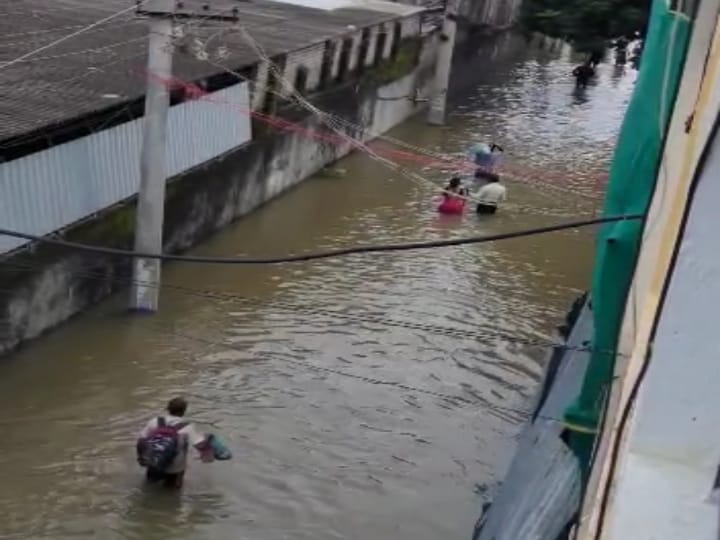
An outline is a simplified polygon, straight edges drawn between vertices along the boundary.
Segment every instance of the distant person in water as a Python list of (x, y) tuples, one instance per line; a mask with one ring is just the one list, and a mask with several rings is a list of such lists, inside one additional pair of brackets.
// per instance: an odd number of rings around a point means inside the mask
[(462, 185), (461, 177), (454, 176), (448, 183), (443, 190), (442, 195), (442, 200), (440, 204), (437, 208), (438, 212), (445, 214), (461, 214), (464, 209), (468, 192)]
[(154, 418), (148, 422), (139, 435), (136, 448), (137, 452), (138, 463), (146, 469), (146, 480), (151, 483), (161, 484), (167, 487), (178, 488), (182, 486), (189, 454), (192, 447), (202, 454), (208, 452), (209, 446), (208, 437), (198, 432), (192, 423), (184, 419), (187, 408), (187, 401), (179, 396), (170, 400), (166, 408), (167, 414)]
[(633, 48), (632, 55), (630, 60), (634, 69), (639, 69), (640, 62), (643, 49), (643, 45), (641, 41)]
[(596, 68), (599, 63), (603, 60), (604, 55), (604, 51), (598, 51), (596, 50), (591, 53), (589, 58), (588, 63), (591, 67)]
[(494, 172), (499, 165), (502, 157), (503, 148), (493, 142), (491, 145), (483, 144), (478, 144), (473, 146), (471, 150), (471, 155), (474, 162), (478, 167), (477, 171)]
[(503, 148), (493, 142), (490, 147), (491, 152), (490, 157), (489, 171), (492, 173), (496, 173), (501, 163), (502, 155), (504, 151)]
[(477, 188), (477, 181), (483, 180), (487, 180), (495, 176), (501, 164), (504, 151), (502, 147), (494, 143), (490, 145), (476, 145), (474, 148), (474, 160), (477, 167), (474, 174), (475, 184)]
[(506, 200), (507, 192), (506, 188), (501, 184), (499, 175), (489, 179), (488, 183), (481, 187), (476, 194), (475, 197), (478, 202), (476, 209), (477, 214), (494, 214), (497, 210), (499, 203)]
[(590, 79), (595, 75), (595, 71), (592, 66), (586, 63), (582, 65), (578, 66), (573, 70), (572, 74), (576, 79), (576, 88), (586, 88), (587, 85)]
[(624, 65), (627, 60), (627, 49), (630, 43), (630, 41), (624, 36), (617, 39), (614, 44), (615, 50), (615, 61), (616, 65)]
[(443, 197), (448, 198), (452, 197), (454, 193), (455, 194), (461, 197), (467, 196), (467, 190), (462, 185), (462, 181), (460, 177), (455, 176), (451, 178), (448, 184), (445, 188), (443, 192)]

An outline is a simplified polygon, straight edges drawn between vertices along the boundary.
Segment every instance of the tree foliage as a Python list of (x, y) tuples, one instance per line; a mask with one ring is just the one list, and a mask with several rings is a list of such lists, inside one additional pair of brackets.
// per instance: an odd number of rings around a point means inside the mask
[(562, 38), (573, 44), (577, 50), (585, 52), (603, 49), (609, 40), (623, 36), (630, 39), (637, 31), (643, 35), (649, 14), (650, 0), (524, 0), (521, 12), (521, 24), (528, 31), (542, 33), (551, 37)]

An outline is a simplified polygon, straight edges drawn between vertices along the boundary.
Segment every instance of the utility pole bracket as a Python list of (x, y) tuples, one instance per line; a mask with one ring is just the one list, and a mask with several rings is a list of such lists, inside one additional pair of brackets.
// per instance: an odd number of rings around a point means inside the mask
[(136, 14), (140, 16), (153, 17), (171, 17), (175, 19), (188, 19), (233, 22), (239, 22), (239, 11), (237, 7), (222, 11), (212, 6), (207, 2), (197, 5), (188, 6), (186, 2), (182, 0), (147, 0), (143, 2), (142, 0), (136, 0)]

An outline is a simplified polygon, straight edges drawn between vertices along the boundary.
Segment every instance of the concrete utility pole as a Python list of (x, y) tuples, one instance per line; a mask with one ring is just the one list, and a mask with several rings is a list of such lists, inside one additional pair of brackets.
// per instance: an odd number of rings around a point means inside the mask
[(427, 119), (428, 123), (432, 125), (441, 125), (445, 123), (447, 95), (452, 65), (452, 61), (456, 38), (457, 15), (459, 0), (446, 0), (443, 27), (440, 36), (440, 44), (436, 63), (432, 97)]
[[(162, 231), (163, 227), (166, 177), (166, 133), (169, 104), (169, 89), (165, 81), (170, 80), (172, 73), (173, 39), (175, 0), (150, 0), (144, 4), (144, 11), (137, 10), (139, 14), (145, 14), (151, 18), (147, 70), (147, 85), (144, 115), (144, 129), (140, 168), (140, 182), (137, 206), (134, 250), (149, 253), (162, 253)], [(133, 275), (131, 288), (130, 309), (140, 311), (153, 312), (158, 309), (159, 289), (161, 278), (161, 261), (157, 259), (134, 258), (133, 263)]]
[[(169, 90), (167, 82), (172, 78), (172, 61), (174, 49), (175, 21), (179, 19), (200, 19), (238, 22), (237, 8), (223, 14), (213, 14), (208, 4), (203, 5), (200, 14), (187, 11), (180, 0), (147, 0), (142, 5), (138, 4), (137, 14), (151, 19), (147, 71), (147, 86), (144, 116), (144, 130), (140, 168), (141, 176), (138, 197), (134, 248), (138, 252), (162, 254), (166, 174), (166, 148), (167, 120), (169, 105)], [(161, 281), (161, 261), (156, 259), (134, 258), (133, 263), (133, 276), (131, 288), (130, 310), (154, 313), (158, 309), (159, 289)]]

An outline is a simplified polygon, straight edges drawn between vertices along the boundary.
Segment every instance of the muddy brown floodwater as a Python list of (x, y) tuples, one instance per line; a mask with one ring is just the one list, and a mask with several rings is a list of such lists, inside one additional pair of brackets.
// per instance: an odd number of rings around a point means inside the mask
[[(547, 348), (522, 342), (549, 339), (574, 297), (588, 286), (592, 266), (593, 230), (581, 230), (440, 250), (358, 256), (271, 267), (166, 265), (160, 314), (134, 318), (123, 313), (124, 292), (0, 362), (0, 538), (44, 539), (387, 540), (468, 539), (484, 496), (499, 481), (538, 382)], [(527, 51), (508, 39), (467, 64), (481, 75), (454, 103), (447, 127), (430, 129), (419, 119), (400, 126), (391, 135), (435, 152), (463, 154), (472, 142), (494, 139), (505, 147), (508, 170), (523, 178), (508, 179), (509, 201), (495, 217), (442, 218), (433, 210), (431, 185), (409, 181), (363, 155), (354, 155), (335, 165), (345, 173), (315, 177), (214, 236), (193, 252), (220, 255), (278, 254), (367, 243), (431, 239), (514, 230), (594, 214), (601, 205), (605, 171), (635, 75), (603, 64), (596, 84), (582, 94), (574, 93), (568, 52)], [(134, 463), (133, 446), (137, 429), (175, 393), (189, 396), (192, 416), (204, 428), (221, 434), (235, 453), (233, 461), (208, 465), (192, 462), (185, 489), (179, 495), (150, 493), (142, 488), (141, 471)], [(440, 182), (446, 172), (427, 169), (422, 174)], [(198, 290), (226, 292), (223, 297), (209, 297)]]

